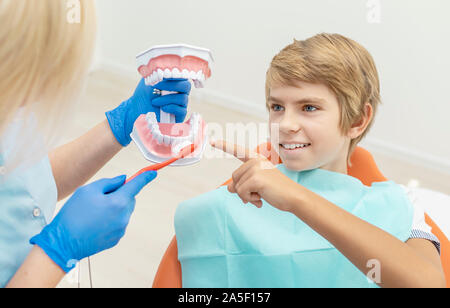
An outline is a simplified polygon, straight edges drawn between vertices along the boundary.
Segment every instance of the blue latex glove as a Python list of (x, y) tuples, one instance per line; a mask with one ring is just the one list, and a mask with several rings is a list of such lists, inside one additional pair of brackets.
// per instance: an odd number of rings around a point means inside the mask
[[(160, 121), (160, 109), (167, 113), (175, 115), (176, 122), (180, 123), (184, 121), (187, 113), (188, 96), (191, 89), (191, 83), (186, 79), (166, 79), (154, 86), (146, 86), (143, 78), (137, 87), (133, 96), (115, 109), (106, 113), (106, 115), (112, 131), (118, 142), (123, 146), (127, 146), (131, 141), (130, 135), (133, 129), (134, 124), (137, 118), (141, 115), (150, 112), (155, 112), (158, 122)], [(152, 93), (155, 88), (161, 90), (178, 92), (181, 94), (176, 94), (159, 96)]]
[(50, 224), (43, 229), (41, 233), (30, 240), (31, 244), (40, 246), (49, 257), (67, 273), (74, 268), (77, 262), (83, 259), (115, 246), (124, 235), (135, 205), (135, 196), (150, 182), (158, 175), (154, 170), (142, 174), (124, 185), (127, 176), (121, 176), (111, 179), (103, 179), (78, 189), (68, 201)]

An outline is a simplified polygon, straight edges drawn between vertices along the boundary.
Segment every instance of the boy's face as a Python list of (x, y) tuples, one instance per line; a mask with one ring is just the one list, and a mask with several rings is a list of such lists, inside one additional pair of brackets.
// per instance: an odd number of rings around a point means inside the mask
[[(282, 85), (273, 86), (270, 90), (270, 95), (268, 102), (270, 115), (269, 120), (271, 127), (279, 125), (279, 141), (271, 131), (272, 144), (280, 156), (285, 166), (290, 170), (301, 171), (319, 168), (347, 174), (347, 154), (351, 139), (342, 134), (339, 127), (340, 111), (337, 99), (333, 92), (326, 85), (308, 83), (297, 81), (294, 86)], [(304, 148), (294, 146), (294, 145), (307, 144)]]

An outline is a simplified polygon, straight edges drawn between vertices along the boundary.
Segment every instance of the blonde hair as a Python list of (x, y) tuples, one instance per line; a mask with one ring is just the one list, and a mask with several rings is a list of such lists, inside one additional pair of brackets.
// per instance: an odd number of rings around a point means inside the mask
[[(63, 0), (41, 0), (37, 1), (19, 0), (0, 0), (0, 136), (4, 137), (7, 128), (19, 114), (24, 119), (32, 118), (38, 131), (34, 131), (35, 137), (40, 133), (45, 136), (45, 141), (50, 144), (56, 134), (57, 124), (66, 119), (60, 114), (68, 109), (78, 97), (84, 86), (88, 70), (90, 66), (94, 47), (96, 22), (94, 0), (71, 1)], [(69, 15), (72, 9), (79, 9), (81, 21), (73, 23)], [(17, 153), (23, 152), (23, 146), (29, 146), (29, 139), (16, 146)], [(70, 3), (76, 6), (71, 7)]]
[(351, 140), (348, 152), (347, 163), (351, 166), (350, 157), (359, 142), (366, 136), (372, 125), (378, 106), (381, 102), (379, 76), (373, 58), (367, 50), (355, 41), (338, 34), (321, 33), (303, 41), (295, 40), (274, 57), (267, 72), (266, 85), (266, 102), (269, 98), (271, 87), (276, 84), (294, 86), (294, 82), (298, 81), (324, 84), (330, 88), (336, 96), (340, 107), (340, 129), (343, 134), (347, 133), (354, 123), (358, 123), (365, 111), (365, 104), (370, 103), (373, 109), (373, 116), (365, 131), (358, 137)]

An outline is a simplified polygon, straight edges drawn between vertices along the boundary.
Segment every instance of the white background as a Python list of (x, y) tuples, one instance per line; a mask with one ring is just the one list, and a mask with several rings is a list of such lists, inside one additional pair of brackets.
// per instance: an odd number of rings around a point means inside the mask
[[(210, 100), (264, 116), (264, 91), (265, 73), (273, 56), (294, 39), (302, 40), (321, 32), (339, 33), (357, 41), (367, 48), (374, 58), (380, 74), (383, 104), (380, 108), (373, 128), (365, 141), (368, 145), (450, 173), (450, 101), (448, 97), (450, 62), (450, 1), (446, 0), (313, 0), (219, 0), (97, 0), (99, 20), (99, 31), (96, 64), (102, 67), (136, 75), (135, 55), (154, 45), (177, 43), (185, 43), (212, 49), (215, 59), (213, 77), (201, 93)], [(380, 8), (379, 23), (372, 23), (369, 15), (377, 9), (378, 4)]]

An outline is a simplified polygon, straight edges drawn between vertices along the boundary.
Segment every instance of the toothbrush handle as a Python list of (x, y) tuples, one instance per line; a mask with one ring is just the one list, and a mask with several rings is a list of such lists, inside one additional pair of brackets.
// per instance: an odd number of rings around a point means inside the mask
[(143, 169), (142, 169), (134, 175), (125, 181), (127, 182), (123, 183), (126, 184), (131, 181), (138, 176), (145, 172), (150, 171), (157, 171), (171, 164), (180, 159), (180, 157), (175, 157), (173, 158), (168, 160), (164, 162), (152, 165)]
[(175, 122), (175, 116), (172, 114), (167, 113), (161, 110), (160, 111), (160, 123), (165, 123), (174, 124)]
[[(165, 123), (172, 124), (176, 123), (175, 115), (167, 113), (162, 110), (160, 110), (160, 123)], [(160, 90), (160, 95), (163, 96), (174, 94), (178, 94), (179, 92), (170, 91)]]

